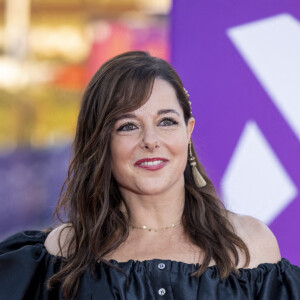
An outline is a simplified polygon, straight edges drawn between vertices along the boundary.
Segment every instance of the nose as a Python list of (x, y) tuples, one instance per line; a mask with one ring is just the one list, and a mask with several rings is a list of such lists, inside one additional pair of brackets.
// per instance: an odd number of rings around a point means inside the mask
[(142, 149), (146, 149), (152, 151), (156, 148), (159, 148), (160, 146), (159, 140), (154, 128), (145, 128), (143, 131), (142, 142), (141, 140), (141, 145), (140, 145)]

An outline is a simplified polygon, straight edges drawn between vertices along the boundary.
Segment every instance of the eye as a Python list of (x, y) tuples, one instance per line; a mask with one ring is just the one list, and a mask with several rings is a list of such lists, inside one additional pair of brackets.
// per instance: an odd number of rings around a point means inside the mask
[(126, 123), (117, 129), (117, 131), (128, 131), (135, 130), (136, 126), (132, 123), (128, 122), (129, 123)]
[(160, 121), (160, 125), (161, 123), (165, 124), (162, 126), (168, 126), (177, 125), (178, 123), (178, 122), (171, 118), (167, 117), (163, 118), (161, 122)]
[[(162, 119), (159, 124), (163, 124), (159, 126), (161, 126), (166, 127), (164, 126), (169, 126), (176, 125), (179, 123), (172, 118), (166, 117)], [(117, 129), (117, 131), (132, 131), (137, 129), (136, 125), (135, 125), (132, 123), (129, 122), (124, 124)]]

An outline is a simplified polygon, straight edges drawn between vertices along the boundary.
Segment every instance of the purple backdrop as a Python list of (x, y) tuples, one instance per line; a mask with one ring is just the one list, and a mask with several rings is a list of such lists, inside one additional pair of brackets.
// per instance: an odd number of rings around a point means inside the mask
[(69, 158), (70, 146), (62, 146), (60, 147), (50, 148), (42, 150), (26, 149), (19, 148), (12, 152), (7, 154), (1, 153), (0, 158), (0, 242), (3, 238), (22, 230), (45, 229), (52, 225), (51, 217), (56, 205), (60, 190), (67, 174), (67, 169)]
[[(282, 256), (288, 258), (292, 263), (300, 265), (300, 217), (300, 171), (300, 75), (298, 78), (300, 67), (300, 1), (264, 1), (260, 0), (242, 1), (237, 0), (227, 1), (196, 1), (174, 0), (171, 16), (171, 58), (172, 64), (181, 76), (191, 98), (193, 113), (196, 119), (196, 125), (193, 136), (197, 151), (208, 173), (213, 180), (222, 198), (226, 198), (231, 209), (259, 217), (268, 224), (278, 239)], [(238, 201), (231, 201), (235, 196)]]

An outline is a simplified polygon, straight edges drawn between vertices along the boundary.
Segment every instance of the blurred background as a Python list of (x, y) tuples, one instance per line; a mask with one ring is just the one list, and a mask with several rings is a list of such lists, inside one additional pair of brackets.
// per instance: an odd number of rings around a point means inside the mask
[(235, 212), (254, 216), (270, 226), (278, 240), (282, 255), (300, 266), (300, 218), (300, 38), (300, 1), (264, 0), (239, 1), (131, 0), (0, 0), (0, 239), (20, 230), (45, 228), (52, 224), (51, 216), (56, 204), (61, 187), (65, 178), (70, 157), (70, 145), (74, 136), (81, 95), (90, 78), (103, 62), (116, 55), (129, 50), (145, 50), (170, 62), (176, 69), (189, 93), (196, 125), (193, 135), (193, 141), (198, 154), (214, 183), (221, 198), (229, 209)]

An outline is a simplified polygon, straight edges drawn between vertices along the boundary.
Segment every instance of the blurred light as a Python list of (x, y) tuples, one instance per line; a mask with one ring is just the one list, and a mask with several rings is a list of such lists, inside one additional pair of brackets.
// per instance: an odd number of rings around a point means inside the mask
[(7, 57), (2, 57), (0, 60), (0, 87), (5, 89), (12, 90), (25, 87), (31, 84), (41, 83), (46, 82), (52, 80), (52, 74), (47, 67), (41, 64), (34, 64), (27, 62), (21, 62), (17, 60)]
[(44, 26), (46, 25), (37, 27), (31, 29), (30, 36), (30, 45), (32, 52), (38, 56), (42, 56), (46, 58), (60, 58), (73, 63), (78, 62), (84, 60), (87, 56), (90, 50), (90, 44), (89, 35), (83, 30), (75, 27), (69, 26), (62, 26), (58, 27), (52, 26)]
[(108, 22), (100, 20), (99, 21), (95, 21), (89, 24), (89, 25), (87, 28), (90, 39), (94, 41), (95, 42), (103, 42), (108, 39), (109, 39), (113, 32), (111, 25)]
[(30, 20), (30, 0), (6, 0), (5, 4), (5, 12), (4, 35), (4, 51), (6, 55), (10, 55), (21, 58), (26, 58), (28, 50), (27, 40)]
[(139, 8), (141, 8), (144, 12), (154, 14), (158, 14), (165, 15), (169, 14), (171, 8), (172, 0), (139, 0), (137, 4)]

